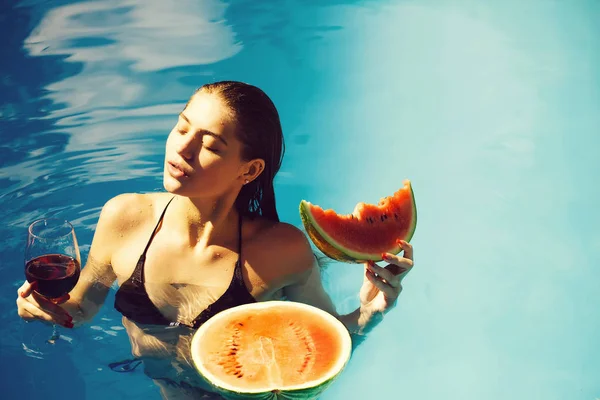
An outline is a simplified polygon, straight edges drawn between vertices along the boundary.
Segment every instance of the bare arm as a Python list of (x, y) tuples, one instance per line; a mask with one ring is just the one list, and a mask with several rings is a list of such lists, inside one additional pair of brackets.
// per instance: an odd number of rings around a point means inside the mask
[[(348, 314), (342, 315), (338, 314), (330, 297), (323, 286), (321, 276), (321, 269), (311, 251), (312, 261), (309, 268), (303, 273), (295, 283), (284, 288), (284, 293), (289, 300), (308, 304), (319, 308), (330, 313), (340, 320), (346, 327), (351, 334), (364, 334), (368, 323), (372, 321), (371, 316), (359, 307), (355, 310)], [(370, 323), (368, 329), (373, 329)]]
[(67, 301), (57, 305), (38, 295), (34, 291), (35, 287), (26, 282), (20, 287), (17, 303), (19, 316), (26, 320), (39, 320), (57, 323), (70, 327), (90, 320), (95, 316), (103, 304), (112, 284), (115, 280), (116, 276), (111, 265), (111, 255), (122, 232), (120, 220), (123, 203), (123, 196), (117, 196), (106, 203), (101, 212), (85, 267), (82, 270), (80, 278), (74, 289), (69, 293)]
[(314, 256), (311, 251), (310, 254), (303, 256), (305, 264), (308, 268), (305, 265), (303, 273), (299, 274), (296, 280), (293, 284), (289, 285), (284, 288), (284, 295), (290, 300), (314, 306), (327, 312), (338, 318), (340, 318), (330, 297), (326, 292), (322, 284), (320, 267), (316, 261)]
[(374, 320), (369, 312), (361, 307), (348, 314), (340, 315), (336, 310), (335, 305), (323, 286), (321, 272), (321, 268), (305, 236), (302, 234), (302, 239), (298, 239), (299, 242), (293, 255), (287, 259), (292, 260), (295, 265), (291, 269), (301, 272), (294, 274), (294, 282), (283, 288), (284, 295), (290, 300), (314, 306), (328, 312), (340, 320), (346, 327), (351, 334), (364, 334), (366, 329), (372, 329)]
[(320, 267), (305, 238), (306, 243), (298, 245), (289, 260), (293, 260), (292, 268), (300, 273), (295, 274), (293, 282), (284, 288), (284, 293), (289, 300), (305, 303), (322, 309), (337, 317), (346, 327), (353, 336), (354, 345), (364, 340), (366, 334), (379, 324), (383, 320), (383, 316), (395, 306), (398, 297), (402, 289), (401, 281), (413, 267), (413, 252), (412, 245), (404, 241), (398, 241), (404, 252), (404, 256), (387, 254), (385, 258), (388, 264), (385, 268), (372, 263), (365, 263), (363, 284), (359, 292), (360, 304), (356, 309), (348, 314), (340, 315), (336, 312), (334, 304), (326, 292), (322, 284)]
[(116, 278), (112, 269), (111, 265), (95, 259), (91, 251), (85, 267), (82, 271), (80, 279), (77, 285), (70, 294), (70, 299), (61, 305), (73, 318), (73, 323), (76, 325), (89, 321), (94, 317), (103, 305), (112, 284)]

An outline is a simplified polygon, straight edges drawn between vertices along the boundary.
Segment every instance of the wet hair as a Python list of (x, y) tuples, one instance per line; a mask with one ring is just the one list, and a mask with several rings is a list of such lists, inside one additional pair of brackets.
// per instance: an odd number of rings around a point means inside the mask
[(236, 210), (243, 216), (252, 218), (259, 216), (278, 222), (279, 218), (276, 208), (274, 188), (274, 178), (280, 168), (285, 150), (283, 134), (278, 112), (274, 104), (268, 96), (259, 88), (245, 83), (234, 81), (220, 81), (202, 85), (194, 94), (192, 98), (198, 93), (216, 94), (230, 110), (232, 119), (236, 122), (236, 134), (242, 145), (242, 159), (246, 161), (257, 158), (263, 159), (265, 163), (264, 171), (254, 180), (243, 186), (235, 202)]

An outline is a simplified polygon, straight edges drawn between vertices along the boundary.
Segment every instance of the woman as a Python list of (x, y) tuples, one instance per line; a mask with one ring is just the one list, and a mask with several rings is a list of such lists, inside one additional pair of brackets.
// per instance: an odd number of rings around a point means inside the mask
[(112, 284), (117, 281), (119, 285), (114, 306), (123, 316), (123, 322), (131, 341), (133, 354), (144, 361), (145, 372), (159, 385), (164, 399), (210, 397), (210, 387), (197, 376), (190, 361), (189, 342), (192, 334), (201, 324), (219, 311), (241, 304), (286, 298), (318, 307), (338, 317), (352, 333), (363, 334), (377, 323), (382, 315), (393, 307), (401, 290), (401, 278), (412, 268), (412, 246), (402, 241), (403, 257), (389, 254), (385, 257), (390, 263), (385, 269), (372, 263), (366, 264), (364, 283), (360, 292), (361, 307), (348, 315), (338, 315), (321, 282), (319, 267), (306, 237), (299, 229), (279, 221), (275, 203), (273, 180), (280, 166), (283, 153), (283, 137), (277, 110), (266, 94), (256, 87), (238, 82), (227, 81), (204, 85), (192, 96), (167, 139), (163, 183), (167, 193), (123, 194), (108, 201), (101, 211), (86, 265), (77, 285), (69, 295), (55, 304), (37, 295), (34, 284), (25, 283), (20, 287), (17, 302), (19, 316), (25, 320), (41, 320), (72, 328), (92, 319), (103, 303)]

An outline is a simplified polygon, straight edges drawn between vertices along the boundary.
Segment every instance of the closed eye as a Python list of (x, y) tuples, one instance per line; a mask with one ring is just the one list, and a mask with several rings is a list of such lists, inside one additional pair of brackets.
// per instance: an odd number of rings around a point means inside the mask
[[(216, 154), (222, 153), (220, 152), (222, 151), (216, 148), (204, 145), (204, 148)], [(188, 133), (188, 131), (182, 128), (177, 128), (176, 130), (179, 134), (184, 135)], [(216, 138), (222, 141), (224, 140), (218, 136), (208, 132), (204, 133), (211, 137)]]
[(202, 139), (202, 144), (204, 148), (218, 155), (221, 151), (218, 147), (220, 146), (213, 146), (217, 143), (216, 142), (211, 136), (204, 136)]

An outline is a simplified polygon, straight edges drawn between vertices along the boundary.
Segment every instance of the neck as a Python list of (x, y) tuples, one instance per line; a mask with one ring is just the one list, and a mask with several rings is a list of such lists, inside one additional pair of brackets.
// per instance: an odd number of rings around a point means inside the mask
[(188, 232), (190, 243), (193, 246), (199, 245), (205, 247), (215, 244), (223, 244), (237, 240), (238, 230), (238, 222), (239, 214), (234, 206), (235, 197), (227, 195), (223, 197), (214, 199), (198, 198), (193, 198), (178, 196), (176, 198), (171, 206), (175, 209), (173, 213), (172, 222), (182, 229)]

